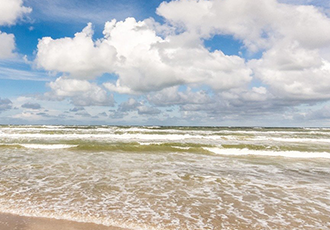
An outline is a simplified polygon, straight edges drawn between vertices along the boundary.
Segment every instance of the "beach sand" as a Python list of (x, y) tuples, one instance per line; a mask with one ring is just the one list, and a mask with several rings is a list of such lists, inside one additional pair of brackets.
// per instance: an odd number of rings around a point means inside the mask
[(94, 224), (92, 223), (84, 223), (72, 221), (64, 220), (51, 219), (47, 218), (29, 217), (15, 215), (3, 213), (0, 213), (0, 229), (3, 230), (124, 230), (124, 228), (114, 227)]

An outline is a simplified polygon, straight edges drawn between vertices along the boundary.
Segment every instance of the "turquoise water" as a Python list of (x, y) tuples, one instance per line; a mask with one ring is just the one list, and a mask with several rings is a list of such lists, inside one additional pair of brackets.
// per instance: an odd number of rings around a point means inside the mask
[(0, 211), (23, 215), (66, 219), (140, 229), (330, 229), (330, 129), (265, 128), (189, 127), (126, 127), (104, 126), (0, 126)]

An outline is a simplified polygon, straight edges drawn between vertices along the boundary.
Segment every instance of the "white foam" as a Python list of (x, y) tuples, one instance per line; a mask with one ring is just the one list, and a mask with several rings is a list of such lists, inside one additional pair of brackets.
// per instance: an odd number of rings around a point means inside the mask
[(314, 143), (329, 143), (330, 141), (330, 139), (318, 138), (290, 138), (272, 137), (261, 136), (253, 138), (253, 140), (270, 141), (284, 142), (291, 143), (296, 143), (294, 142), (303, 143), (309, 142)]
[(60, 140), (74, 140), (79, 139), (98, 140), (102, 139), (102, 141), (107, 140), (123, 140), (136, 141), (140, 140), (147, 141), (176, 141), (193, 139), (204, 140), (222, 140), (221, 136), (205, 136), (185, 134), (146, 134), (142, 133), (132, 134), (124, 133), (126, 134), (100, 133), (86, 133), (60, 134), (51, 134), (29, 133), (2, 134), (0, 132), (0, 138), (13, 139), (23, 139), (21, 138), (30, 139), (36, 139), (51, 140), (55, 139)]
[[(270, 141), (292, 143), (302, 142), (319, 143), (329, 143), (330, 139), (326, 137), (330, 134), (318, 129), (317, 133), (322, 134), (322, 138), (315, 138), (315, 130), (311, 131), (309, 130), (304, 132), (300, 131), (266, 130), (191, 130), (169, 129), (164, 129), (160, 130), (156, 129), (141, 127), (121, 128), (123, 127), (99, 127), (95, 129), (83, 129), (61, 126), (45, 126), (41, 127), (25, 126), (18, 126), (16, 127), (6, 127), (0, 128), (0, 138), (5, 139), (40, 139), (53, 140), (53, 139), (64, 140), (89, 139), (106, 141), (121, 140), (125, 141), (129, 140), (146, 142), (163, 141), (184, 141), (203, 142), (222, 144), (227, 141), (231, 141), (235, 140), (240, 141)], [(45, 131), (54, 131), (54, 133), (42, 133)], [(301, 138), (299, 134), (305, 134)], [(116, 132), (123, 132), (120, 134)], [(283, 134), (285, 136), (278, 136)]]
[(278, 157), (278, 156), (282, 157), (297, 158), (326, 158), (330, 159), (330, 153), (324, 152), (309, 152), (289, 151), (275, 151), (255, 150), (250, 150), (245, 148), (243, 149), (229, 149), (213, 147), (214, 148), (204, 147), (202, 148), (206, 150), (220, 155), (232, 155), (237, 156), (246, 155), (267, 156), (273, 156)]
[(19, 144), (22, 146), (26, 148), (33, 149), (65, 149), (70, 148), (77, 147), (77, 145), (71, 145), (55, 144)]
[(139, 145), (143, 145), (141, 146), (145, 145), (148, 146), (152, 144), (156, 144), (155, 143), (145, 142), (139, 142)]
[(175, 146), (171, 146), (178, 149), (187, 150), (191, 149), (189, 148), (191, 147), (185, 147)]

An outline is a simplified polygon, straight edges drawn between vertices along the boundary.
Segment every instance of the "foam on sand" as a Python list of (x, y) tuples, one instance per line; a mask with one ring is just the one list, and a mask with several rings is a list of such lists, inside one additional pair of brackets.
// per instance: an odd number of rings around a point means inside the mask
[(92, 223), (85, 223), (66, 220), (55, 219), (51, 218), (42, 218), (22, 216), (4, 213), (0, 213), (0, 229), (3, 230), (22, 229), (22, 226), (24, 226), (24, 229), (31, 229), (35, 230), (40, 229), (54, 230), (71, 229), (90, 230), (88, 229), (103, 230), (124, 230), (124, 228), (109, 226), (100, 225)]

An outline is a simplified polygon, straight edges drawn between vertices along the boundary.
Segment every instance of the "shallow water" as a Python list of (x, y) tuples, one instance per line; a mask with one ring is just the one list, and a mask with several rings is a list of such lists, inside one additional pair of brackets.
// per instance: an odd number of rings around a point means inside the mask
[(0, 211), (25, 215), (57, 218), (91, 222), (137, 229), (330, 229), (330, 129), (226, 128), (194, 127), (135, 127), (85, 126), (0, 126)]

